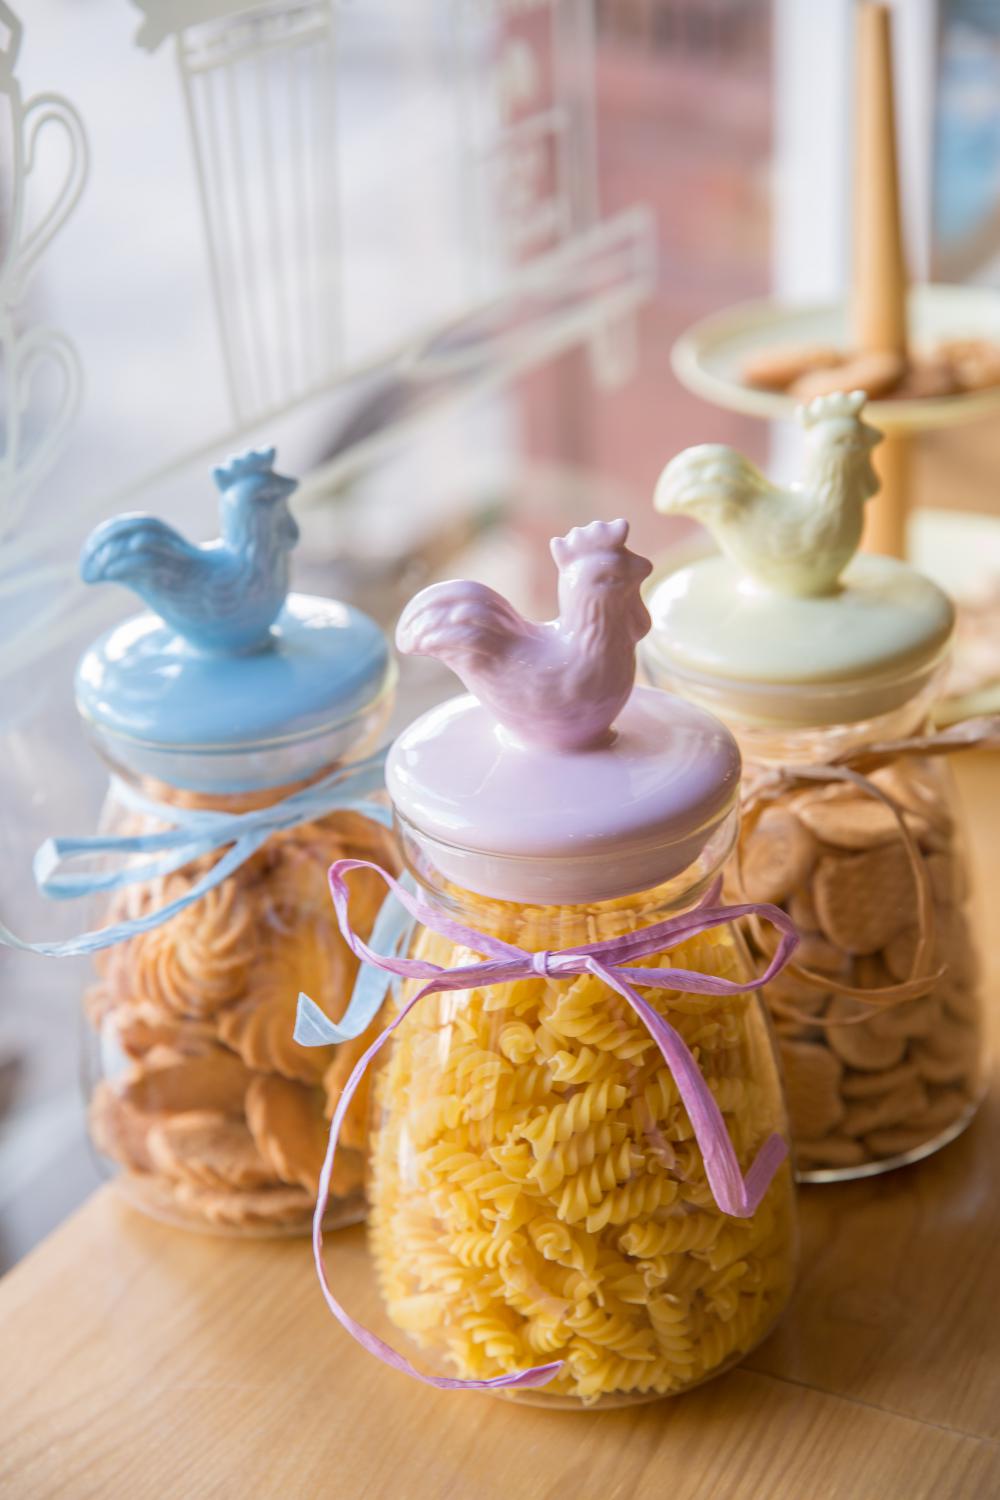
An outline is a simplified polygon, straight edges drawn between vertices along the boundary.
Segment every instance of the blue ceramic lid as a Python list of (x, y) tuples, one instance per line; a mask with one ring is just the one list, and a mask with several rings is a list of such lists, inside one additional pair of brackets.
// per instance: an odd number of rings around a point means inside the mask
[(215, 757), (232, 766), (233, 752), (255, 752), (257, 768), (240, 789), (311, 769), (300, 760), (279, 770), (266, 752), (335, 735), (338, 756), (370, 732), (374, 713), (380, 718), (395, 674), (388, 644), (380, 628), (362, 612), (336, 601), (288, 592), (289, 555), (299, 536), (287, 502), (297, 483), (273, 472), (274, 449), (240, 456), (213, 471), (220, 493), (221, 538), (201, 546), (193, 545), (164, 522), (144, 514), (125, 514), (99, 526), (84, 545), (80, 572), (87, 583), (118, 582), (136, 592), (151, 608), (104, 633), (83, 655), (75, 676), (79, 713), (117, 762), (190, 786), (205, 780), (177, 770), (180, 760)]

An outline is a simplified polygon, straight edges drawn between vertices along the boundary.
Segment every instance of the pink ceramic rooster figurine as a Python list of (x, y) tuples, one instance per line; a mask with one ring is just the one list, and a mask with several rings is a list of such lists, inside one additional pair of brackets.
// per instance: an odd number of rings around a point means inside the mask
[(495, 590), (474, 581), (445, 581), (423, 590), (406, 607), (397, 626), (396, 641), (401, 653), (436, 657), (445, 662), (505, 729), (525, 743), (562, 751), (587, 749), (607, 742), (612, 724), (631, 693), (634, 680), (636, 642), (649, 631), (651, 622), (639, 590), (652, 565), (626, 548), (628, 523), (617, 520), (592, 523), (551, 541), (551, 552), (559, 571), (559, 618), (545, 623), (526, 621)]

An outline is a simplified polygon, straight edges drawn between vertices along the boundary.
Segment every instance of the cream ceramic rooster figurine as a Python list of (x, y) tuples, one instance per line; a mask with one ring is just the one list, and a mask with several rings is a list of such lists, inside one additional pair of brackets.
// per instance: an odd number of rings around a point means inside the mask
[(857, 391), (820, 397), (796, 412), (806, 434), (806, 464), (803, 479), (783, 489), (772, 484), (751, 462), (731, 448), (715, 444), (692, 447), (677, 455), (665, 468), (656, 487), (654, 505), (661, 513), (689, 515), (703, 523), (713, 534), (723, 551), (759, 583), (785, 594), (812, 596), (835, 592), (839, 576), (861, 542), (864, 503), (876, 493), (879, 486), (870, 455), (882, 435), (860, 419), (866, 393)]
[(395, 639), (401, 653), (436, 657), (445, 662), (506, 730), (517, 738), (550, 749), (579, 750), (607, 743), (611, 726), (630, 695), (634, 682), (636, 644), (652, 624), (639, 594), (652, 565), (626, 548), (627, 521), (591, 522), (551, 542), (551, 552), (559, 571), (559, 618), (542, 624), (526, 620), (493, 589), (473, 581), (445, 581), (421, 591), (402, 612)]

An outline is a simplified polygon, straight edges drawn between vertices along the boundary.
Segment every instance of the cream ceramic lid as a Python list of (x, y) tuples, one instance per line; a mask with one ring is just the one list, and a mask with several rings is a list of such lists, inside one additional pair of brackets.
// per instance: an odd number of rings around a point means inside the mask
[(801, 727), (853, 722), (879, 716), (906, 702), (928, 683), (948, 647), (954, 624), (954, 607), (940, 588), (908, 565), (891, 558), (855, 553), (861, 536), (864, 503), (878, 490), (869, 455), (881, 436), (861, 420), (864, 393), (821, 398), (799, 414), (807, 435), (805, 478), (782, 490), (733, 450), (713, 444), (686, 450), (667, 466), (657, 488), (657, 509), (695, 516), (715, 535), (723, 554), (653, 578), (646, 595), (654, 626), (641, 648), (641, 661), (652, 682), (669, 682), (728, 717), (763, 726)]
[(932, 582), (902, 562), (885, 557), (860, 554), (846, 569), (837, 594), (817, 597), (791, 597), (773, 592), (747, 576), (728, 557), (710, 557), (677, 572), (654, 576), (647, 598), (654, 629), (640, 648), (641, 661), (652, 682), (670, 680), (697, 697), (699, 684), (716, 710), (756, 723), (801, 726), (853, 722), (888, 712), (913, 696), (933, 673), (950, 641), (955, 613), (946, 595)]

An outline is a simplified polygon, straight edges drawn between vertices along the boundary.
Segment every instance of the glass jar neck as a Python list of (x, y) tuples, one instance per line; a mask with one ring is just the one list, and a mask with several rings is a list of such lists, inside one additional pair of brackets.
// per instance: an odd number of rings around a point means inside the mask
[(470, 929), (531, 949), (566, 947), (610, 938), (684, 913), (701, 901), (721, 872), (734, 843), (738, 825), (738, 813), (735, 808), (707, 842), (696, 860), (680, 873), (654, 887), (606, 899), (570, 903), (503, 900), (461, 887), (442, 873), (433, 860), (433, 845), (397, 814), (396, 824), (406, 868), (422, 899)]
[(140, 793), (147, 801), (167, 807), (180, 807), (196, 810), (244, 813), (271, 806), (314, 784), (338, 768), (336, 764), (322, 767), (309, 777), (277, 786), (260, 788), (250, 791), (199, 791), (177, 786), (149, 776), (143, 776), (129, 768), (116, 765), (103, 757), (117, 778)]
[(936, 679), (925, 685), (921, 692), (888, 713), (853, 723), (805, 727), (756, 726), (729, 720), (729, 726), (737, 738), (746, 764), (764, 765), (823, 764), (877, 742), (902, 738), (922, 732), (928, 723), (931, 709), (937, 695), (938, 683)]
[(151, 800), (185, 806), (243, 811), (268, 806), (375, 751), (391, 705), (387, 698), (376, 719), (359, 718), (333, 732), (324, 732), (283, 745), (250, 744), (232, 748), (185, 748), (154, 746), (101, 732), (95, 725), (83, 720), (100, 757), (118, 779), (138, 789)]

